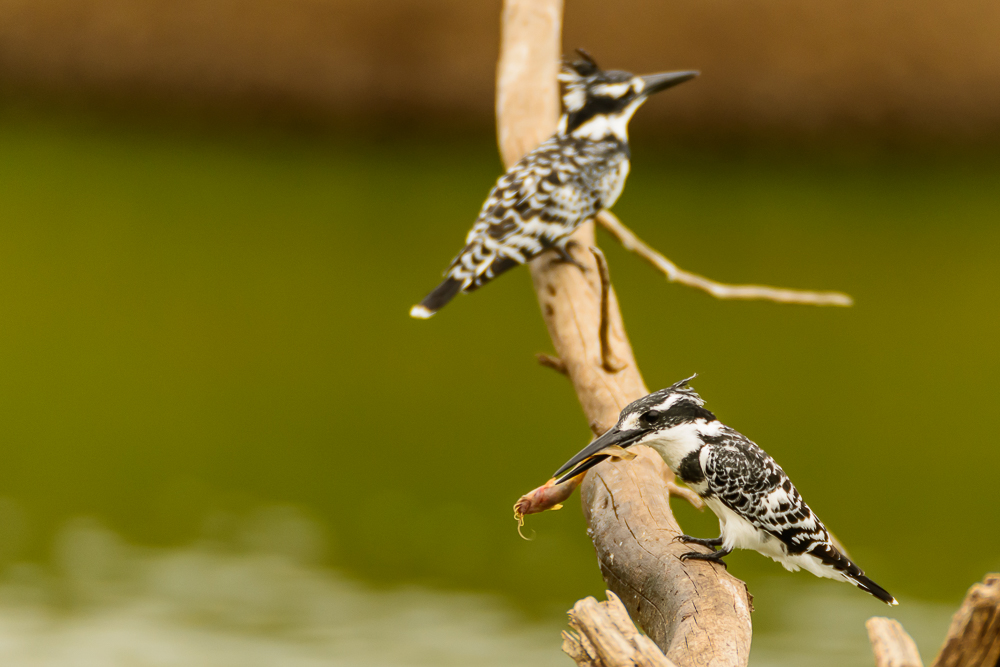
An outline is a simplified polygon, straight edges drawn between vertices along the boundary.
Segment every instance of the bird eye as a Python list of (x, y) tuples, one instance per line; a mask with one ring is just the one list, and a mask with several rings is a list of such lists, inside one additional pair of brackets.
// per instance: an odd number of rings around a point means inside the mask
[(641, 422), (646, 425), (652, 425), (656, 423), (662, 415), (662, 413), (658, 411), (653, 410), (646, 413), (641, 416), (640, 419)]

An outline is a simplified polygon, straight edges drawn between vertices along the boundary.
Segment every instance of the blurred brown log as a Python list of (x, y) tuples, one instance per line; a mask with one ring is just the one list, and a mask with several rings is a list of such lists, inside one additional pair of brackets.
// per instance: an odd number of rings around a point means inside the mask
[(972, 586), (961, 606), (952, 619), (944, 644), (932, 667), (997, 667), (1000, 663), (1000, 574), (988, 574), (982, 582)]
[[(465, 120), (485, 127), (492, 111), (492, 74), (497, 43), (494, 25), (500, 1), (432, 0), (138, 0), (0, 0), (0, 85), (123, 100), (143, 99), (199, 107), (222, 106), (229, 111), (267, 112), (328, 122), (344, 116), (356, 123), (371, 119)], [(695, 130), (733, 135), (839, 135), (855, 132), (914, 137), (969, 138), (1000, 134), (1000, 4), (992, 0), (893, 0), (875, 3), (857, 0), (822, 3), (793, 0), (718, 0), (714, 2), (665, 3), (654, 0), (579, 0), (567, 22), (565, 51), (584, 46), (605, 65), (641, 71), (696, 67), (704, 72), (701, 80), (647, 106), (635, 121), (636, 132), (685, 134)]]
[[(632, 462), (605, 462), (588, 473), (582, 485), (582, 501), (605, 581), (621, 598), (632, 617), (669, 658), (678, 665), (746, 666), (751, 638), (750, 605), (745, 585), (725, 572), (721, 566), (691, 561), (684, 563), (676, 557), (691, 547), (672, 541), (680, 532), (668, 506), (668, 483), (673, 477), (660, 458), (644, 447)], [(648, 393), (634, 360), (612, 286), (608, 286), (606, 345), (622, 367), (608, 371), (604, 362), (607, 350), (602, 348), (602, 282), (594, 254), (585, 250), (595, 244), (593, 223), (587, 223), (573, 236), (580, 246), (574, 257), (586, 266), (586, 273), (571, 264), (553, 262), (548, 252), (531, 263), (531, 271), (542, 312), (561, 365), (572, 382), (592, 430), (596, 435), (613, 426), (623, 406)], [(509, 165), (554, 132), (559, 112), (557, 75), (562, 0), (507, 0), (504, 7), (497, 95), (498, 134), (504, 162)]]

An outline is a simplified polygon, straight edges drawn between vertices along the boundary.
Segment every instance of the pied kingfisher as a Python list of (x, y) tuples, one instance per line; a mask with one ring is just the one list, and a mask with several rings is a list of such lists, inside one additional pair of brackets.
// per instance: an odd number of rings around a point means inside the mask
[(499, 178), (485, 202), (463, 248), (445, 271), (445, 280), (409, 312), (413, 318), (428, 319), (461, 291), (471, 292), (517, 264), (523, 264), (552, 247), (562, 260), (577, 264), (568, 252), (569, 236), (582, 224), (615, 203), (622, 191), (629, 169), (628, 121), (649, 96), (695, 77), (698, 72), (684, 71), (638, 76), (619, 70), (601, 70), (587, 53), (581, 51), (582, 61), (564, 62), (560, 75), (563, 111), (556, 134), (531, 151)]
[(893, 596), (870, 579), (835, 546), (827, 529), (804, 501), (781, 467), (764, 451), (743, 435), (718, 421), (714, 414), (705, 408), (703, 399), (686, 385), (693, 377), (636, 400), (623, 410), (616, 425), (594, 441), (559, 469), (555, 476), (562, 482), (587, 470), (613, 454), (602, 453), (610, 447), (627, 447), (641, 443), (654, 449), (678, 477), (699, 495), (719, 518), (721, 535), (711, 540), (681, 535), (678, 540), (718, 549), (711, 552), (689, 552), (682, 555), (681, 560), (694, 559), (719, 562), (735, 548), (752, 549), (775, 560), (791, 571), (804, 569), (818, 576), (846, 581), (890, 605), (898, 604)]

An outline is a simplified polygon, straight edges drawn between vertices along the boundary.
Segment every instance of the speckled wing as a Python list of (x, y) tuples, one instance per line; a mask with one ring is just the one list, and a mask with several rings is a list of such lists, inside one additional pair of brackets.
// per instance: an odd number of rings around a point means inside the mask
[(708, 490), (730, 509), (759, 529), (772, 535), (783, 543), (789, 557), (815, 559), (820, 569), (806, 568), (822, 576), (841, 577), (890, 605), (898, 604), (894, 597), (871, 579), (833, 544), (825, 526), (805, 503), (791, 481), (777, 463), (754, 443), (733, 429), (724, 427), (717, 436), (704, 439), (711, 445), (703, 471), (708, 485)]
[(715, 495), (728, 507), (756, 527), (776, 537), (785, 544), (790, 554), (804, 553), (817, 542), (829, 543), (829, 535), (825, 527), (803, 500), (791, 481), (774, 459), (746, 437), (727, 426), (715, 437), (705, 439), (711, 445), (704, 471), (709, 491)]
[(564, 240), (582, 223), (592, 218), (606, 205), (606, 187), (621, 189), (616, 182), (608, 183), (617, 176), (622, 160), (627, 166), (627, 158), (614, 160), (614, 146), (602, 146), (600, 142), (582, 142), (566, 138), (552, 138), (526, 156), (500, 178), (488, 197), (466, 239), (467, 245), (452, 262), (446, 275), (462, 282), (464, 291), (471, 291), (513, 266), (524, 263)]

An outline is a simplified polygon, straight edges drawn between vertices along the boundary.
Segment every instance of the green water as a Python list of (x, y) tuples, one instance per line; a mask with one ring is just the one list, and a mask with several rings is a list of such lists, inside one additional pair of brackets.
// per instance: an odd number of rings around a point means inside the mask
[[(414, 590), (410, 608), (459, 619), (473, 603), (491, 620), (469, 636), (493, 637), (494, 607), (523, 632), (509, 650), (540, 651), (557, 665), (562, 614), (577, 598), (603, 590), (577, 504), (528, 520), (538, 539), (525, 543), (515, 533), (510, 505), (587, 442), (589, 434), (566, 380), (534, 363), (534, 352), (551, 351), (525, 271), (517, 271), (423, 323), (406, 317), (456, 251), (499, 167), (491, 137), (334, 138), (247, 130), (199, 129), (7, 111), (0, 118), (0, 562), (10, 582), (0, 601), (16, 617), (23, 598), (75, 599), (54, 593), (73, 579), (73, 553), (59, 537), (85, 519), (141, 555), (112, 563), (158, 563), (174, 554), (202, 554), (204, 540), (243, 545), (222, 550), (240, 563), (258, 553), (239, 529), (269, 507), (291, 507), (310, 527), (310, 556), (290, 560), (337, 591), (341, 583), (377, 609)], [(965, 588), (1000, 565), (998, 396), (1000, 156), (702, 150), (650, 145), (637, 138), (631, 180), (616, 211), (635, 231), (684, 267), (722, 280), (846, 290), (858, 303), (848, 310), (724, 302), (669, 284), (606, 237), (602, 238), (639, 362), (651, 388), (700, 372), (695, 385), (722, 420), (752, 437), (780, 461), (808, 500), (873, 578), (894, 593), (925, 654), (936, 647)], [(729, 567), (755, 594), (755, 664), (795, 664), (823, 636), (842, 664), (867, 664), (863, 619), (887, 609), (849, 587), (787, 572), (756, 554), (733, 554)], [(693, 535), (715, 535), (715, 519), (680, 505), (680, 522)], [(397, 664), (373, 649), (331, 664)], [(162, 589), (146, 584), (129, 588), (131, 605)], [(195, 613), (192, 627), (216, 627)], [(551, 648), (537, 637), (551, 630)]]

